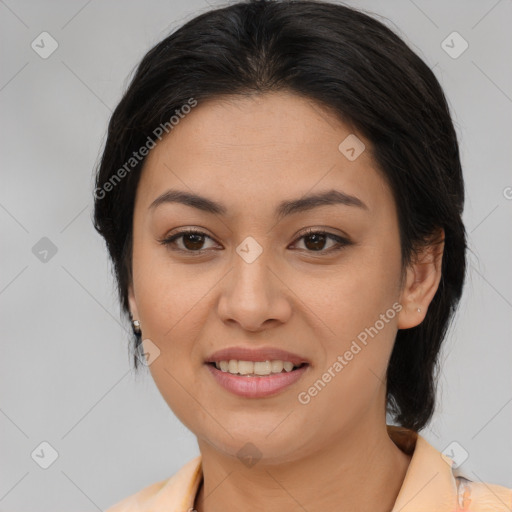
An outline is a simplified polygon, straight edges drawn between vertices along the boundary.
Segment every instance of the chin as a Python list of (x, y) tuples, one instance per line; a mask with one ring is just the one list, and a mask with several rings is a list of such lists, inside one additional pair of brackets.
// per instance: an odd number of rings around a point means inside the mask
[[(305, 448), (304, 430), (297, 425), (290, 424), (286, 430), (283, 425), (276, 427), (283, 418), (281, 418), (271, 426), (267, 423), (259, 423), (255, 426), (254, 421), (249, 424), (238, 423), (236, 429), (225, 426), (230, 435), (222, 429), (215, 432), (216, 436), (211, 436), (212, 432), (199, 434), (197, 440), (201, 439), (213, 449), (225, 456), (238, 459), (249, 468), (257, 464), (276, 465), (292, 462), (299, 460), (305, 455)], [(296, 434), (301, 431), (301, 435)]]

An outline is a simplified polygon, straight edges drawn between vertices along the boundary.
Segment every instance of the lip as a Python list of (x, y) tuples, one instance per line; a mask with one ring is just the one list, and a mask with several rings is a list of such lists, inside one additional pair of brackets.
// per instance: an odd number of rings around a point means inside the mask
[(253, 362), (271, 360), (291, 361), (296, 367), (304, 363), (311, 364), (309, 360), (297, 354), (280, 349), (271, 347), (265, 347), (256, 349), (245, 347), (231, 347), (217, 351), (209, 356), (205, 361), (207, 363), (234, 360), (252, 361)]
[(218, 384), (228, 391), (245, 398), (261, 398), (275, 395), (298, 381), (308, 369), (310, 365), (305, 365), (293, 371), (273, 374), (265, 376), (243, 376), (221, 371), (211, 364), (204, 364)]

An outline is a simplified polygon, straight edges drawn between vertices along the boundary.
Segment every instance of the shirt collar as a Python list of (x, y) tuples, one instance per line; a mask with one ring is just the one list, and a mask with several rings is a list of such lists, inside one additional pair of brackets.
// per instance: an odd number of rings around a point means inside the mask
[[(391, 512), (454, 512), (457, 508), (457, 484), (452, 469), (452, 460), (441, 453), (432, 446), (419, 434), (409, 429), (387, 425), (389, 436), (401, 450), (412, 456), (403, 483)], [(165, 506), (169, 512), (185, 512), (193, 510), (195, 498), (202, 479), (201, 455), (187, 462), (175, 475), (166, 480), (150, 501), (147, 510), (155, 510), (160, 506)]]
[(412, 430), (388, 425), (388, 433), (397, 446), (406, 453), (412, 456), (401, 488), (395, 502), (392, 512), (444, 512), (454, 512), (457, 507), (457, 484), (452, 471), (453, 461), (433, 447), (420, 435)]

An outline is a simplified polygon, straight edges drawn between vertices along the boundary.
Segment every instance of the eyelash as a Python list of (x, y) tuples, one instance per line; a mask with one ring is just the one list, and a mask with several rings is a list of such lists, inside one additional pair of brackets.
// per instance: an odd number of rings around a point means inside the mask
[[(312, 235), (324, 235), (328, 238), (335, 241), (338, 245), (326, 250), (312, 251), (304, 250), (307, 252), (313, 253), (328, 254), (339, 251), (352, 244), (352, 243), (349, 239), (327, 232), (319, 230), (315, 230), (310, 228), (299, 236), (294, 243), (302, 239)], [(213, 240), (213, 239), (203, 232), (195, 229), (188, 229), (179, 232), (158, 242), (174, 251), (197, 255), (201, 255), (210, 249), (201, 249), (195, 251), (171, 247), (177, 239), (189, 234), (194, 234), (204, 236)]]

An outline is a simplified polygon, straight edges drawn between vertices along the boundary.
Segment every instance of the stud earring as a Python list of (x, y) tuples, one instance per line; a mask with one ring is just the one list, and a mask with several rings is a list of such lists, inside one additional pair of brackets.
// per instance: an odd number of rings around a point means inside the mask
[(420, 313), (421, 311), (421, 309), (419, 308), (417, 308), (417, 312)]
[(140, 322), (137, 320), (133, 320), (132, 323), (133, 330), (134, 334), (140, 334), (141, 331), (140, 326)]

